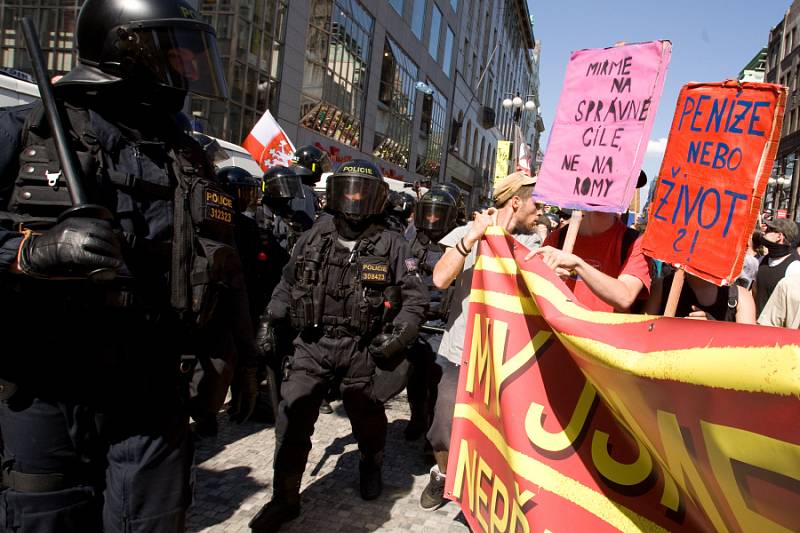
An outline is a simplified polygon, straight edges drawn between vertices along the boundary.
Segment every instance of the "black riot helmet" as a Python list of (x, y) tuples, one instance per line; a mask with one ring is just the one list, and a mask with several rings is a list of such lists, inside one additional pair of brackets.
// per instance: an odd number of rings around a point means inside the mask
[(301, 177), (303, 183), (312, 187), (320, 180), (323, 173), (327, 173), (332, 171), (332, 167), (330, 159), (326, 152), (312, 145), (305, 145), (295, 151), (293, 159), (293, 164), (297, 175)]
[(455, 227), (456, 222), (457, 208), (456, 201), (448, 191), (443, 189), (439, 189), (429, 191), (421, 198), (416, 207), (414, 223), (417, 229), (438, 240)]
[(382, 213), (388, 195), (388, 185), (382, 178), (380, 171), (377, 166), (367, 160), (354, 160), (341, 164), (335, 173), (328, 177), (326, 185), (326, 209), (339, 213), (351, 220), (358, 220)]
[(78, 16), (76, 29), (79, 65), (58, 81), (59, 85), (76, 84), (106, 84), (129, 79), (142, 84), (159, 86), (209, 97), (227, 98), (227, 89), (217, 48), (215, 30), (204, 22), (192, 6), (184, 0), (86, 0)]
[(391, 201), (393, 210), (403, 221), (407, 221), (408, 219), (414, 211), (416, 206), (416, 201), (412, 195), (404, 192), (398, 192), (392, 195)]
[(305, 198), (305, 194), (302, 185), (301, 179), (296, 173), (294, 168), (278, 165), (270, 168), (263, 176), (262, 187), (263, 194), (262, 201), (265, 205), (270, 205), (272, 200), (287, 202), (293, 198)]
[(235, 199), (236, 205), (236, 210), (241, 213), (255, 206), (258, 198), (259, 186), (258, 180), (243, 168), (232, 166), (220, 168), (216, 173), (217, 180), (222, 186), (227, 193), (232, 195)]
[(431, 188), (431, 192), (439, 191), (448, 193), (454, 199), (456, 208), (456, 222), (458, 225), (462, 225), (466, 223), (466, 206), (463, 191), (456, 185), (452, 183), (440, 183), (432, 186)]

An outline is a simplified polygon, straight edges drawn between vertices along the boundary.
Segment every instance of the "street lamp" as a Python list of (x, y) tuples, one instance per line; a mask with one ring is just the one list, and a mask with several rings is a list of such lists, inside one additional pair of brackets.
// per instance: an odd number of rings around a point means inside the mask
[(782, 197), (784, 192), (791, 187), (792, 179), (782, 176), (781, 176), (776, 178), (771, 176), (768, 180), (768, 184), (772, 189), (772, 207), (776, 215), (778, 210), (782, 208), (783, 199)]
[(510, 93), (506, 93), (507, 97), (502, 101), (502, 105), (506, 110), (514, 109), (514, 113), (513, 118), (514, 122), (519, 123), (523, 106), (526, 111), (532, 112), (537, 110), (537, 105), (535, 99), (535, 95), (526, 95), (525, 101), (519, 94)]

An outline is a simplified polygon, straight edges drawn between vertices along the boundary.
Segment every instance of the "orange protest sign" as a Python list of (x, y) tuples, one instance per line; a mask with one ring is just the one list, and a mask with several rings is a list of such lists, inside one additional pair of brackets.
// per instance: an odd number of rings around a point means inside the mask
[(465, 345), (455, 409), (445, 494), (459, 503), (473, 531), (519, 532), (572, 531), (794, 531), (800, 530), (800, 367), (800, 331), (725, 323), (591, 311), (577, 303), (565, 285), (537, 258), (524, 263), (527, 250), (497, 227), (491, 227), (482, 243), (474, 272)]
[(655, 192), (649, 211), (648, 223), (643, 242), (643, 253), (674, 265), (680, 265), (688, 272), (718, 285), (732, 283), (741, 271), (745, 247), (754, 227), (768, 178), (777, 149), (786, 101), (786, 87), (772, 84), (727, 82), (718, 83), (693, 83), (685, 85), (681, 90)]

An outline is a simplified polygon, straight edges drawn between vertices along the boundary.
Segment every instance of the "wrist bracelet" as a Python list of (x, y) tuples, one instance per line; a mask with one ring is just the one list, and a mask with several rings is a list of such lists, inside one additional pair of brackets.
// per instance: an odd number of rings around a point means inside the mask
[(469, 254), (463, 245), (462, 240), (460, 240), (456, 243), (455, 247), (456, 251), (464, 257), (465, 257)]
[(471, 249), (467, 249), (464, 243), (463, 238), (461, 238), (456, 244), (455, 248), (461, 255), (465, 257), (468, 256), (471, 251)]

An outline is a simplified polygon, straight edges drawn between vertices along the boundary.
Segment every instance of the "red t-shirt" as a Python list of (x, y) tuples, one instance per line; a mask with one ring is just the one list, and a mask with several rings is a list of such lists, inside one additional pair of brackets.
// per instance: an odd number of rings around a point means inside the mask
[[(639, 298), (647, 297), (651, 282), (649, 267), (641, 247), (642, 237), (637, 238), (630, 247), (627, 259), (624, 264), (620, 264), (624, 234), (627, 227), (618, 220), (607, 231), (594, 235), (578, 235), (572, 252), (594, 267), (613, 278), (617, 278), (623, 273), (640, 279), (644, 285), (643, 291), (639, 293)], [(614, 311), (613, 307), (596, 296), (579, 276), (578, 279), (566, 279), (565, 281), (580, 302), (593, 310), (600, 311)], [(544, 242), (545, 246), (559, 247), (559, 232), (566, 231), (567, 226), (551, 233)]]

